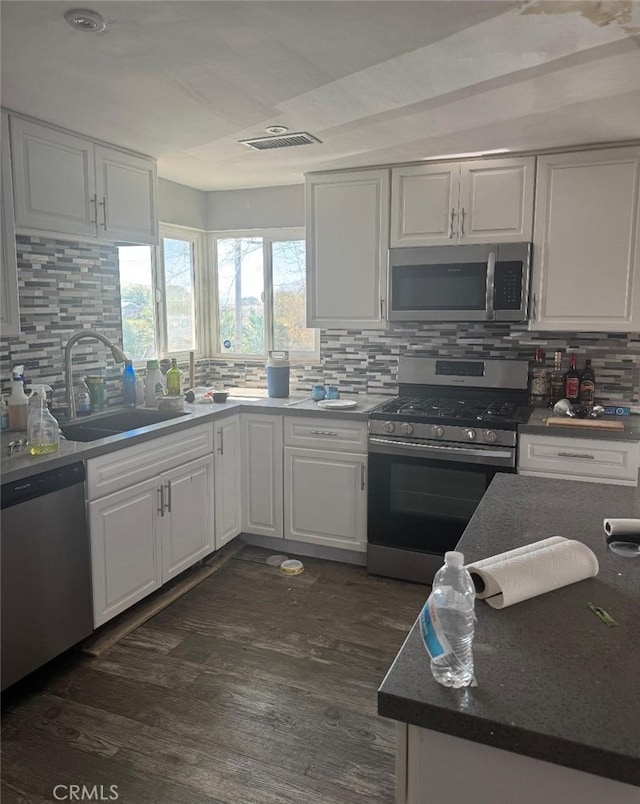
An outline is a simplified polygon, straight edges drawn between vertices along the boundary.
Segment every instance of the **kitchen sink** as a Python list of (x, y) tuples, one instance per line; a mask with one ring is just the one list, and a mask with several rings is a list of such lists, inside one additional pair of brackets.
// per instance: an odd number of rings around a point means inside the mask
[(76, 420), (72, 422), (60, 424), (60, 429), (67, 440), (87, 442), (134, 430), (143, 427), (179, 418), (189, 414), (188, 412), (166, 411), (138, 409), (132, 409), (110, 413), (100, 414), (83, 421)]

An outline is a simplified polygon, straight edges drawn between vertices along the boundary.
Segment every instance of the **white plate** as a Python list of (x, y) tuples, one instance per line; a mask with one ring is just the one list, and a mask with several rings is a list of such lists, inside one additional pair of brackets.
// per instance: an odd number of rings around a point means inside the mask
[(341, 399), (337, 399), (333, 400), (321, 400), (317, 402), (318, 407), (328, 409), (350, 409), (356, 407), (357, 403), (355, 400)]

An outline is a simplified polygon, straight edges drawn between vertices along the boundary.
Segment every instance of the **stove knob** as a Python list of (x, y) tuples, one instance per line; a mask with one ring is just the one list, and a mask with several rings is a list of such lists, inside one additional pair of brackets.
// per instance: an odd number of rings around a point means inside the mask
[(401, 430), (402, 434), (407, 436), (411, 436), (414, 431), (414, 427), (413, 424), (407, 423), (403, 423), (401, 426)]
[(395, 430), (395, 423), (391, 422), (387, 422), (384, 424), (384, 428), (385, 432), (389, 433), (393, 433)]
[(444, 435), (444, 429), (442, 426), (438, 425), (434, 425), (431, 429), (431, 433), (434, 438), (442, 438)]
[(487, 443), (494, 443), (497, 441), (498, 437), (497, 433), (492, 430), (488, 430), (484, 432), (484, 437)]
[(464, 431), (464, 435), (467, 440), (472, 441), (476, 440), (477, 435), (475, 430), (471, 429), (467, 429)]

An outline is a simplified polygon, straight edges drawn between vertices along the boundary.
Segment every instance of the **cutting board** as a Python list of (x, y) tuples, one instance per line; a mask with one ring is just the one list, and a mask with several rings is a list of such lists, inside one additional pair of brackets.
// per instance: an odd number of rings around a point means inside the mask
[(579, 427), (596, 430), (624, 431), (624, 422), (617, 420), (593, 419), (582, 419), (567, 417), (552, 417), (547, 418), (547, 426)]

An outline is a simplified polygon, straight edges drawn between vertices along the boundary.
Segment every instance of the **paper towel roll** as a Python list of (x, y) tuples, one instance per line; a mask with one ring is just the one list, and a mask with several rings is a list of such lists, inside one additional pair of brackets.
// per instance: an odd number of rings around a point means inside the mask
[(640, 519), (626, 518), (610, 518), (604, 520), (603, 524), (605, 533), (609, 536), (623, 537), (629, 535), (634, 535), (636, 536), (640, 534)]
[(530, 553), (557, 543), (561, 543), (568, 540), (561, 537), (552, 537), (533, 543), (483, 559), (467, 566), (476, 587), (476, 598), (483, 599), (498, 594), (500, 589), (498, 584), (490, 573), (490, 568), (494, 565), (500, 565), (507, 561), (511, 561), (518, 556)]
[(470, 564), (467, 568), (472, 576), (476, 576), (490, 593), (483, 598), (494, 608), (500, 609), (570, 584), (596, 575), (599, 568), (596, 556), (586, 545), (574, 540), (553, 537), (527, 546), (529, 550), (521, 548)]

